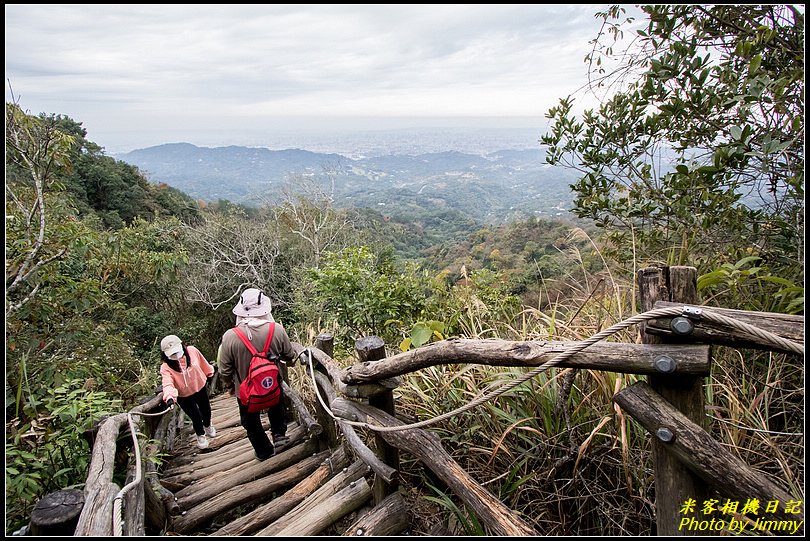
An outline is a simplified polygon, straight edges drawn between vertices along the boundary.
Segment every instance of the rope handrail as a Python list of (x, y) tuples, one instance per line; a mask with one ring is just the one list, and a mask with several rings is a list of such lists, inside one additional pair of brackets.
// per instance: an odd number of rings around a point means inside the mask
[(148, 416), (161, 416), (173, 409), (173, 405), (160, 412), (156, 413), (148, 413), (130, 410), (127, 414), (127, 418), (130, 431), (132, 437), (136, 463), (135, 468), (136, 472), (135, 479), (118, 491), (113, 500), (112, 520), (113, 524), (113, 535), (117, 537), (123, 536), (122, 503), (124, 495), (141, 482), (141, 464), (140, 449), (135, 426), (133, 415)]
[[(489, 393), (485, 390), (477, 397), (461, 407), (429, 419), (414, 423), (395, 426), (384, 426), (351, 420), (336, 416), (324, 399), (316, 383), (311, 349), (305, 348), (296, 356), (296, 360), (306, 352), (308, 359), (308, 365), (312, 385), (317, 399), (325, 411), (334, 419), (352, 426), (360, 427), (379, 432), (393, 432), (426, 427), (467, 411), (507, 393), (527, 381), (583, 351), (594, 344), (611, 336), (629, 327), (652, 319), (681, 316), (694, 320), (704, 320), (714, 324), (738, 329), (786, 351), (804, 355), (804, 346), (753, 325), (698, 307), (684, 305), (680, 306), (654, 309), (631, 317), (600, 332), (583, 341), (574, 343), (552, 359)], [(114, 497), (112, 514), (113, 536), (123, 536), (122, 502), (125, 495), (142, 481), (140, 450), (134, 416), (155, 417), (164, 415), (173, 409), (173, 405), (157, 413), (149, 413), (131, 410), (126, 415), (134, 447), (136, 472), (134, 480), (122, 488)]]
[(314, 376), (314, 369), (312, 365), (312, 355), (308, 348), (298, 354), (308, 353), (308, 363), (314, 391), (323, 408), (333, 419), (342, 421), (350, 425), (365, 428), (379, 432), (392, 432), (425, 427), (447, 419), (455, 415), (465, 412), (506, 393), (525, 382), (581, 352), (592, 345), (624, 329), (651, 319), (682, 316), (695, 320), (703, 319), (718, 324), (737, 328), (785, 350), (804, 355), (804, 346), (752, 325), (693, 306), (686, 305), (682, 306), (654, 309), (631, 317), (608, 328), (583, 341), (576, 343), (549, 361), (488, 394), (482, 394), (465, 405), (451, 411), (429, 419), (414, 423), (390, 427), (371, 424), (337, 417), (325, 403), (319, 392)]

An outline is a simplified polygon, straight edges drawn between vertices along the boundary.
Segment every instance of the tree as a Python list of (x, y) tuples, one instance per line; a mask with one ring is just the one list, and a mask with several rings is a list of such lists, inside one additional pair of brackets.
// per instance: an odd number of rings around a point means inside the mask
[(573, 112), (574, 98), (570, 96), (548, 111), (551, 126), (540, 142), (548, 146), (547, 162), (575, 168), (583, 175), (572, 185), (575, 195), (575, 214), (593, 219), (605, 230), (617, 260), (643, 259), (652, 262), (687, 263), (708, 269), (750, 256), (775, 274), (794, 279), (803, 274), (804, 174), (804, 13), (795, 5), (655, 5), (641, 7), (649, 19), (621, 56), (619, 68), (608, 71), (606, 67), (632, 19), (622, 20), (625, 10), (617, 6), (596, 15), (604, 19), (604, 28), (587, 59), (591, 65), (591, 92), (612, 91), (596, 111), (587, 109), (579, 120)]
[[(349, 245), (356, 232), (353, 226), (359, 219), (350, 210), (339, 210), (334, 207), (334, 186), (328, 195), (315, 183), (300, 175), (293, 175), (283, 190), (283, 202), (272, 210), (282, 230), (289, 232), (304, 245), (299, 255), (300, 263), (318, 265), (324, 251), (337, 251)], [(326, 171), (328, 176), (334, 180), (335, 171)]]
[[(176, 270), (183, 258), (172, 231), (180, 226), (177, 220), (147, 222), (133, 217), (132, 224), (112, 232), (104, 228), (102, 219), (90, 209), (83, 215), (78, 211), (75, 192), (66, 188), (85, 137), (80, 125), (58, 115), (27, 115), (14, 103), (6, 103), (6, 442), (8, 501), (7, 525), (21, 526), (36, 500), (49, 491), (82, 483), (87, 474), (87, 441), (80, 435), (102, 415), (122, 411), (121, 399), (128, 402), (153, 386), (158, 373), (146, 364), (156, 336), (163, 336), (169, 328), (160, 317), (173, 299), (177, 299)], [(133, 316), (138, 313), (154, 316), (151, 321)]]
[(25, 114), (16, 103), (6, 103), (6, 162), (7, 166), (5, 190), (7, 195), (6, 220), (6, 232), (16, 239), (6, 253), (6, 311), (8, 315), (17, 311), (35, 296), (40, 287), (38, 277), (44, 267), (62, 258), (68, 249), (50, 241), (47, 234), (49, 226), (46, 211), (46, 191), (57, 182), (59, 172), (66, 172), (70, 166), (68, 159), (74, 138), (58, 129), (55, 117), (35, 117)]
[(352, 340), (369, 335), (378, 335), (389, 341), (400, 340), (398, 328), (394, 330), (387, 328), (392, 323), (402, 324), (408, 328), (421, 315), (425, 305), (429, 283), (412, 268), (402, 272), (395, 270), (391, 251), (376, 255), (365, 246), (348, 247), (338, 252), (326, 252), (319, 268), (310, 269), (309, 276), (315, 291), (310, 302), (322, 307), (324, 318), (350, 331)]
[(182, 270), (186, 299), (193, 303), (201, 303), (215, 310), (232, 302), (245, 287), (256, 287), (264, 291), (276, 302), (283, 288), (274, 282), (276, 264), (280, 253), (279, 237), (276, 225), (265, 209), (253, 211), (253, 215), (249, 220), (246, 209), (239, 206), (227, 205), (222, 212), (208, 212), (203, 223), (197, 226), (186, 226), (181, 244), (188, 249), (189, 264)]

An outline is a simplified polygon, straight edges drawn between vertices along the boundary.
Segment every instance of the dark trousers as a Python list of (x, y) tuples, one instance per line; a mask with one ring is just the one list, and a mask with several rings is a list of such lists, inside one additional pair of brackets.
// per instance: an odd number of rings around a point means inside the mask
[(193, 428), (197, 435), (204, 435), (204, 427), (210, 426), (211, 422), (211, 408), (208, 396), (207, 386), (203, 386), (202, 389), (193, 395), (186, 397), (178, 397), (177, 402), (183, 411), (188, 415), (192, 422)]
[[(237, 398), (240, 415), (241, 424), (246, 429), (248, 438), (251, 443), (258, 458), (263, 459), (273, 454), (274, 450), (272, 445), (262, 425), (261, 418), (261, 412), (251, 413), (247, 411), (247, 407), (241, 404)], [(286, 421), (286, 408), (283, 394), (278, 405), (266, 410), (273, 435), (285, 435), (287, 426)]]

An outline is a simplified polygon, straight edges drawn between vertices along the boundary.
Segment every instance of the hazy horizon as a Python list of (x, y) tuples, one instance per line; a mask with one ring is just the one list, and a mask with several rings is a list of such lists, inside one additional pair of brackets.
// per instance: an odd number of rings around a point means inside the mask
[(326, 126), (322, 128), (289, 124), (269, 126), (263, 129), (213, 131), (207, 128), (196, 131), (185, 129), (172, 133), (164, 131), (158, 137), (154, 132), (145, 134), (142, 138), (130, 131), (128, 135), (134, 143), (126, 146), (109, 147), (88, 132), (87, 139), (103, 147), (108, 155), (119, 155), (136, 150), (167, 144), (186, 143), (209, 148), (232, 146), (256, 147), (277, 150), (296, 148), (318, 152), (338, 153), (343, 155), (404, 153), (408, 150), (418, 153), (451, 150), (472, 153), (483, 153), (511, 149), (541, 148), (538, 142), (544, 128), (532, 126), (506, 126), (481, 122), (477, 125), (473, 118), (466, 123), (409, 123), (404, 118), (401, 125), (375, 125), (372, 118), (368, 124), (361, 123)]

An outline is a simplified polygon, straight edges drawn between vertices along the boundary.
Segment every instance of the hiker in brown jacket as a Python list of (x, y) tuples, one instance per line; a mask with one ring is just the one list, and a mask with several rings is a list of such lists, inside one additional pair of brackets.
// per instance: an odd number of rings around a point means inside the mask
[[(270, 323), (274, 321), (271, 312), (271, 301), (261, 290), (249, 287), (240, 296), (238, 302), (232, 311), (236, 317), (236, 327), (242, 331), (259, 352), (263, 349), (271, 327)], [(248, 438), (252, 445), (257, 459), (262, 460), (275, 455), (275, 449), (289, 441), (286, 435), (286, 412), (284, 396), (278, 404), (266, 410), (269, 417), (273, 441), (272, 445), (261, 423), (261, 412), (252, 413), (237, 399), (242, 427), (246, 429)], [(238, 386), (246, 378), (252, 354), (232, 328), (223, 334), (219, 353), (220, 359), (220, 376), (231, 396), (238, 396)], [(294, 354), (290, 340), (282, 325), (275, 321), (275, 328), (269, 351), (283, 361), (289, 363), (293, 361)]]

